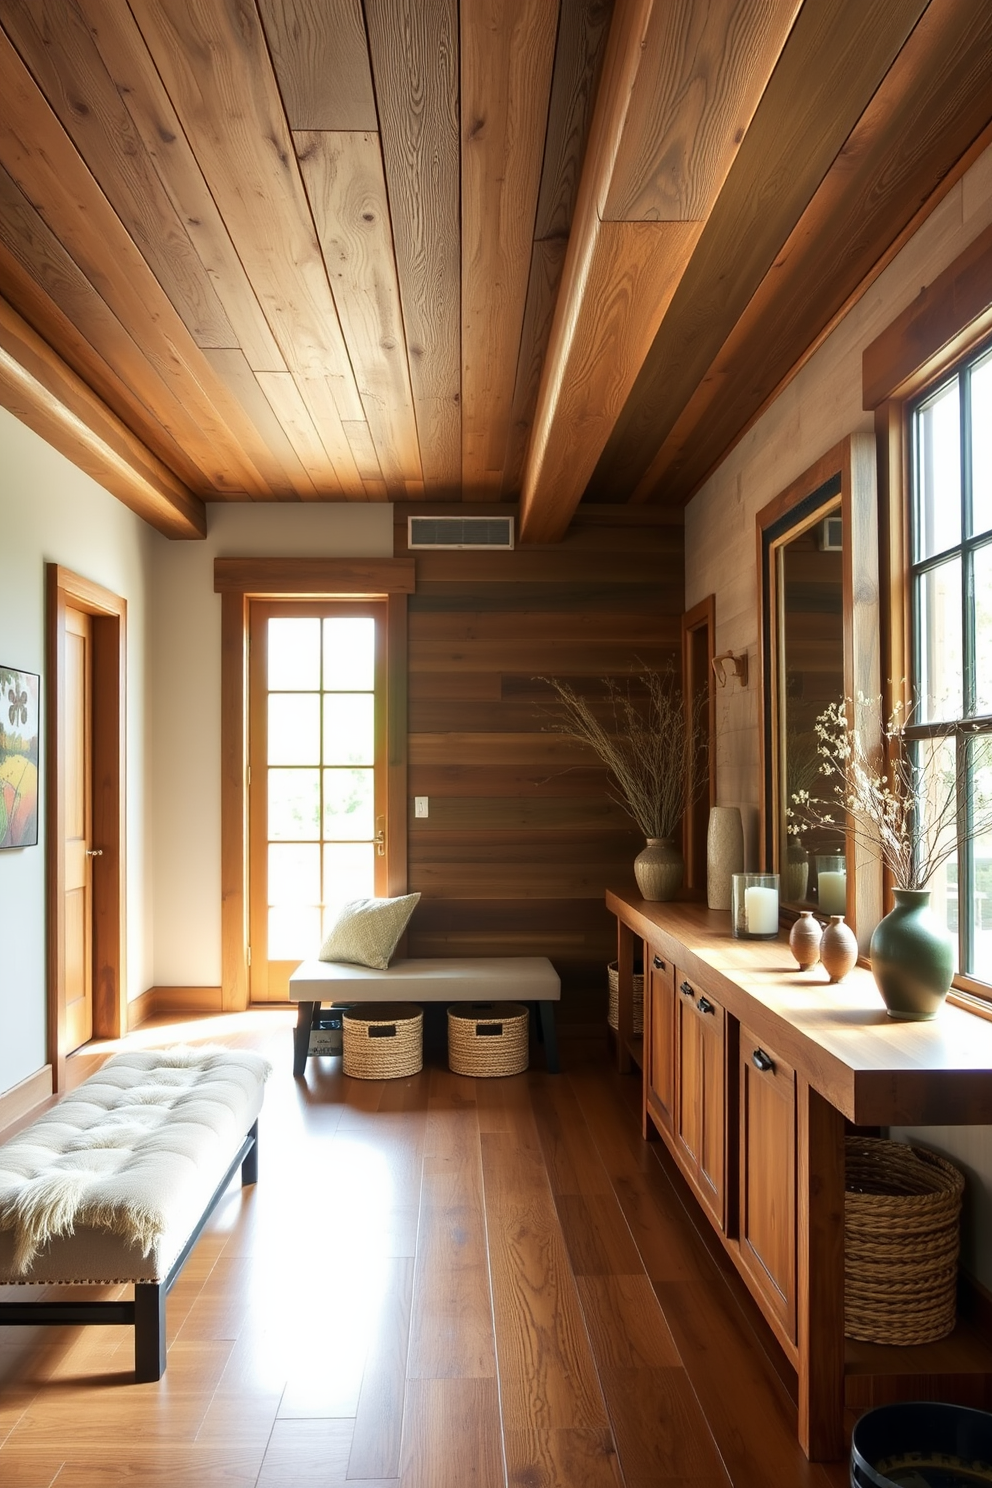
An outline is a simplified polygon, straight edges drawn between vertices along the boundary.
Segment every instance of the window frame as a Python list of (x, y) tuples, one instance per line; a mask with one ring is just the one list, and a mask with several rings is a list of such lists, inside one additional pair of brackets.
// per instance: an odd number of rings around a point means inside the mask
[[(915, 557), (912, 547), (912, 519), (914, 443), (913, 413), (966, 363), (980, 356), (992, 342), (992, 229), (987, 227), (865, 350), (863, 358), (863, 406), (874, 414), (877, 455), (881, 552), (887, 592), (882, 615), (883, 705), (887, 714), (898, 705), (908, 710), (912, 702), (911, 680), (917, 675), (912, 598)], [(992, 1019), (992, 984), (960, 971), (955, 975), (948, 1000)], [(886, 874), (884, 903), (891, 908), (893, 885)]]

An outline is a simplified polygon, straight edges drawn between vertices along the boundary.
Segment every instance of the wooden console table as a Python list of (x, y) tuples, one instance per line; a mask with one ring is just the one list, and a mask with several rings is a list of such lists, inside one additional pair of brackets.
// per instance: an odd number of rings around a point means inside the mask
[[(866, 1407), (885, 1398), (946, 1398), (984, 1405), (992, 1379), (992, 1351), (962, 1324), (948, 1341), (906, 1349), (845, 1343), (843, 1326), (844, 1256), (843, 1238), (845, 1121), (860, 1126), (992, 1123), (992, 1023), (950, 1005), (930, 1024), (889, 1020), (869, 971), (858, 968), (842, 983), (830, 986), (822, 967), (800, 974), (782, 932), (776, 941), (733, 940), (728, 914), (685, 903), (658, 904), (608, 891), (606, 905), (618, 918), (619, 1007), (617, 1053), (621, 1071), (640, 1053), (644, 1087), (644, 1135), (662, 1136), (798, 1374), (798, 1437), (811, 1460), (836, 1460), (845, 1455), (844, 1404)], [(645, 983), (643, 1046), (633, 1040), (632, 979), (635, 948), (643, 943)]]

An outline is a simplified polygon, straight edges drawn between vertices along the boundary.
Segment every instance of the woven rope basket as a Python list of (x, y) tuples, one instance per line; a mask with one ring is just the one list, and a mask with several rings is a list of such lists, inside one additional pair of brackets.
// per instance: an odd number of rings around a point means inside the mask
[(934, 1341), (947, 1335), (955, 1327), (960, 1208), (964, 1184), (963, 1174), (948, 1161), (928, 1151), (888, 1140), (850, 1137), (846, 1141), (845, 1250), (845, 1333), (850, 1338), (886, 1344), (908, 1345)]
[(448, 1060), (450, 1069), (457, 1074), (479, 1077), (489, 1077), (515, 1075), (527, 1069), (529, 1061), (528, 1032), (528, 1009), (519, 1003), (502, 1003), (466, 1003), (450, 1006), (447, 1011), (448, 1029)]
[(406, 1003), (390, 1004), (369, 1004), (344, 1011), (342, 1019), (343, 1035), (343, 1055), (342, 1068), (345, 1075), (361, 1079), (382, 1079), (403, 1077), (417, 1073), (422, 1067), (422, 1043), (423, 1011), (419, 1006)]
[[(608, 966), (609, 990), (608, 1023), (612, 1029), (618, 1030), (619, 975), (617, 962), (610, 962)], [(633, 1035), (643, 1035), (643, 1025), (644, 975), (635, 972), (633, 976)]]

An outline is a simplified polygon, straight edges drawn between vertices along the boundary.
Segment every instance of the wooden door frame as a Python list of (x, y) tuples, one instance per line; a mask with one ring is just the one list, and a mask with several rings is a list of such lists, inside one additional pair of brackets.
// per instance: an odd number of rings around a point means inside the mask
[(221, 789), (222, 1004), (224, 1011), (243, 1011), (249, 1006), (248, 869), (247, 783), (248, 779), (248, 661), (250, 600), (366, 598), (386, 601), (387, 693), (387, 814), (389, 825), (388, 895), (405, 893), (407, 880), (407, 596), (415, 591), (415, 559), (216, 558), (214, 566), (214, 588), (221, 596)]
[(65, 820), (65, 729), (66, 607), (77, 609), (92, 616), (92, 838), (103, 854), (93, 875), (92, 900), (93, 942), (93, 1038), (120, 1038), (127, 1030), (126, 957), (126, 599), (53, 562), (46, 566), (46, 703), (48, 722), (46, 763), (47, 995), (47, 1044), (55, 1091), (64, 1089), (66, 1053), (64, 872), (63, 847)]

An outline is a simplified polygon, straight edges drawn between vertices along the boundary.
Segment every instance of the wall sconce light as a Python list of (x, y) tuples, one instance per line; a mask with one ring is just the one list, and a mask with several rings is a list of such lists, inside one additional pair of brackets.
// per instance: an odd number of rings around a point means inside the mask
[(720, 687), (725, 687), (728, 679), (728, 670), (723, 663), (729, 663), (729, 673), (732, 678), (736, 677), (743, 689), (748, 687), (748, 656), (746, 652), (736, 656), (729, 650), (714, 657), (711, 664), (716, 679)]

